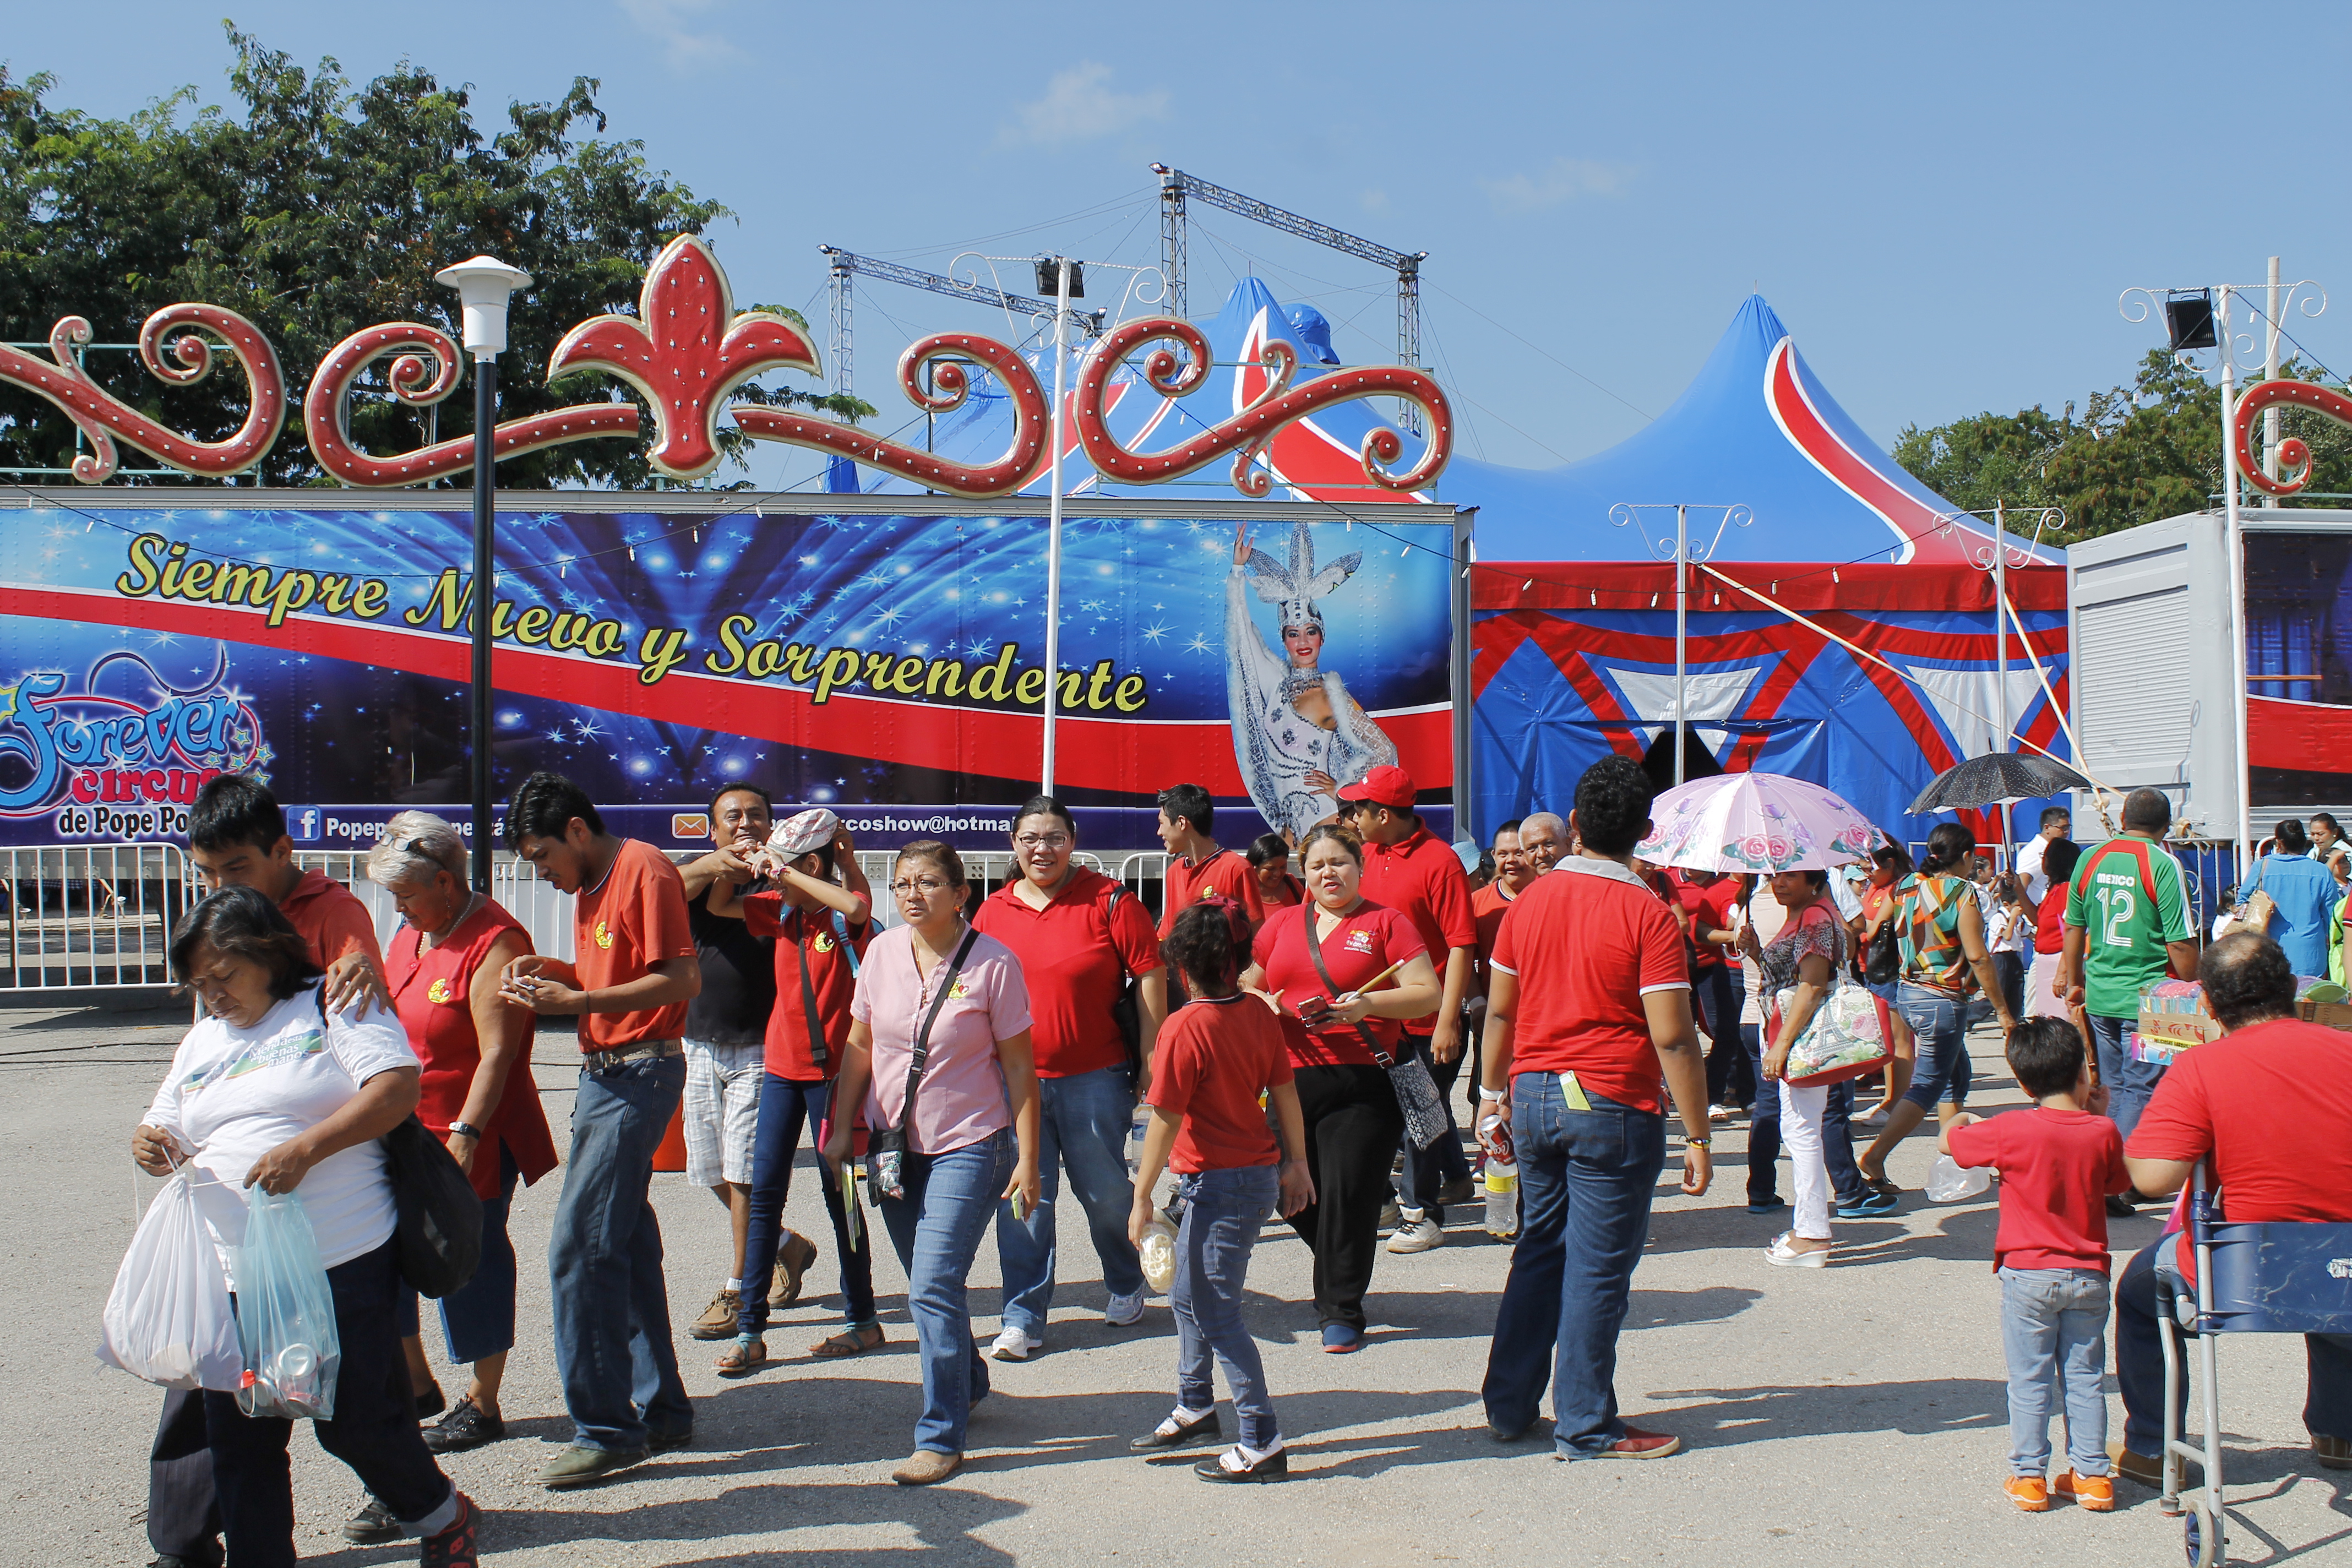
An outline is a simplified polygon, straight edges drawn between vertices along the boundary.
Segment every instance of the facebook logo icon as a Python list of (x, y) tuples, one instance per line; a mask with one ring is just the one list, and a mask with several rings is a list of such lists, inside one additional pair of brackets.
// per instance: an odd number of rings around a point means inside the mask
[(298, 806), (288, 809), (286, 814), (289, 826), (289, 836), (295, 843), (317, 843), (322, 837), (323, 813), (321, 809), (314, 806)]

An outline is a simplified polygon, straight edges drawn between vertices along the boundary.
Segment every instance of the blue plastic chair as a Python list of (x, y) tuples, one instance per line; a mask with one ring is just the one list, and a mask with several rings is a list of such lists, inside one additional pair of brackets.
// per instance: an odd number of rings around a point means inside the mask
[[(2194, 1245), (2198, 1276), (2193, 1296), (2183, 1290), (2177, 1272), (2158, 1267), (2159, 1293), (2170, 1295), (2173, 1311), (2158, 1313), (2165, 1357), (2165, 1447), (2161, 1510), (2168, 1515), (2189, 1514), (2185, 1527), (2189, 1561), (2198, 1568), (2226, 1563), (2222, 1459), (2216, 1368), (2219, 1337), (2232, 1333), (2352, 1333), (2352, 1224), (2226, 1222), (2218, 1218), (2204, 1162), (2193, 1173), (2186, 1241)], [(2180, 1433), (2180, 1338), (2185, 1334), (2195, 1342), (2201, 1444), (2191, 1444)], [(2205, 1484), (2183, 1493), (2180, 1486), (2183, 1463), (2198, 1465)]]

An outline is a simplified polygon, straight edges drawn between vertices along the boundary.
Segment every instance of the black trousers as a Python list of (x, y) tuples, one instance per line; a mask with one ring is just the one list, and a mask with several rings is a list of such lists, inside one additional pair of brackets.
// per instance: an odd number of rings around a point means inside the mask
[(166, 1390), (161, 1421), (151, 1453), (147, 1533), (152, 1550), (160, 1556), (176, 1557), (193, 1564), (217, 1564), (221, 1560), (222, 1522), (215, 1484), (202, 1391)]
[(1424, 1210), (1426, 1216), (1443, 1227), (1445, 1218), (1444, 1206), (1433, 1201), (1435, 1194), (1445, 1182), (1470, 1174), (1453, 1107), (1452, 1092), (1464, 1069), (1467, 1056), (1468, 1028), (1466, 1025), (1462, 1037), (1465, 1049), (1450, 1063), (1437, 1063), (1432, 1048), (1432, 1037), (1405, 1033), (1401, 1036), (1399, 1048), (1412, 1047), (1430, 1069), (1446, 1118), (1446, 1133), (1426, 1149), (1417, 1149), (1405, 1142), (1401, 1149), (1404, 1158), (1400, 1202), (1403, 1207)]
[[(398, 1331), (399, 1278), (393, 1242), (327, 1270), (341, 1350), (334, 1418), (312, 1423), (320, 1446), (354, 1469), (369, 1492), (405, 1524), (426, 1521), (451, 1500), (452, 1486), (423, 1443)], [(233, 1394), (205, 1391), (203, 1404), (229, 1568), (286, 1568), (296, 1562), (289, 1447), (293, 1421), (245, 1415)]]
[(1384, 1070), (1370, 1065), (1301, 1067), (1294, 1076), (1305, 1126), (1307, 1159), (1318, 1198), (1289, 1221), (1314, 1254), (1314, 1288), (1319, 1323), (1340, 1324), (1361, 1332), (1365, 1323), (1362, 1303), (1378, 1250), (1378, 1215), (1391, 1195), (1390, 1165), (1403, 1133), (1404, 1120)]

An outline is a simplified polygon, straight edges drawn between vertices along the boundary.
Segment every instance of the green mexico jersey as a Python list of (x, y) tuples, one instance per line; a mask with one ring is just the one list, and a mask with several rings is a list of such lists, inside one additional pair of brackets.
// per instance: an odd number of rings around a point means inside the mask
[(2085, 932), (2084, 984), (2086, 1010), (2094, 1016), (2127, 1018), (2137, 1015), (2140, 987), (2168, 973), (2167, 943), (2189, 940), (2187, 904), (2179, 862), (2150, 841), (2126, 837), (2112, 840), (2084, 856), (2068, 889), (2064, 923)]

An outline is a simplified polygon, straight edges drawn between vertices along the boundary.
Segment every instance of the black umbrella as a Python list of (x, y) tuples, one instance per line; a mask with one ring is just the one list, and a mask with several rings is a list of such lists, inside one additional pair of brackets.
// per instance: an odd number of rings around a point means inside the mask
[(2092, 788), (2091, 782), (2072, 767), (2045, 755), (1997, 752), (1969, 758), (1935, 778), (1910, 805), (1908, 813), (1916, 814), (1983, 806), (2043, 797), (2072, 790)]

